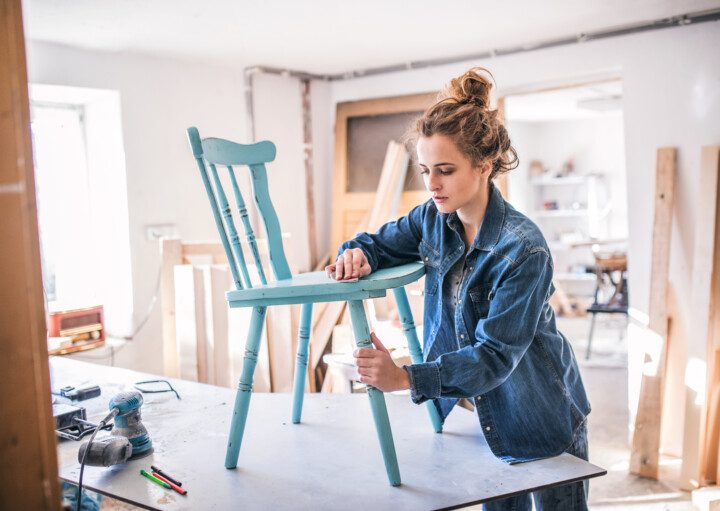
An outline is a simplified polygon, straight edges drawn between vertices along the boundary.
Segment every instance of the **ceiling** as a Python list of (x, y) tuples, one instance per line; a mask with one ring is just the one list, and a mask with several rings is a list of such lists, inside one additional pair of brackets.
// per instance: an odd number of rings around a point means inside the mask
[(595, 83), (584, 86), (564, 88), (556, 90), (525, 94), (511, 95), (505, 97), (505, 119), (509, 122), (540, 122), (587, 119), (602, 117), (622, 115), (622, 84), (620, 80)]
[(534, 0), (503, 1), (499, 0), (417, 0), (410, 2), (379, 0), (350, 1), (343, 0), (23, 0), (27, 38), (98, 50), (123, 51), (196, 60), (241, 67), (260, 65), (324, 74), (331, 74), (422, 60), (438, 59), (505, 48), (720, 7), (720, 0), (550, 0), (542, 2)]

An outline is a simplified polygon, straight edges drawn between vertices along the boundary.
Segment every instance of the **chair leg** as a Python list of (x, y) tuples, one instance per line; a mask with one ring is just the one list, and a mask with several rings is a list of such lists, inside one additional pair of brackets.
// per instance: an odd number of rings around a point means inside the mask
[[(395, 448), (383, 393), (374, 387), (368, 386), (367, 390), (371, 408), (389, 482), (393, 486), (397, 486), (401, 483)], [(353, 300), (348, 302), (357, 347), (365, 348), (372, 347), (368, 325), (362, 300)]]
[(297, 425), (301, 419), (305, 382), (307, 374), (308, 356), (308, 348), (311, 325), (313, 303), (302, 304), (301, 320), (299, 328), (295, 374), (293, 392), (293, 399), (292, 422)]
[(589, 332), (588, 337), (588, 343), (586, 349), (585, 360), (589, 360), (591, 352), (591, 345), (594, 332), (595, 325), (596, 313), (590, 313), (592, 314)]
[(229, 435), (225, 463), (225, 467), (229, 469), (236, 467), (246, 421), (252, 389), (253, 377), (257, 361), (258, 352), (267, 308), (262, 306), (253, 308), (243, 363), (243, 367), (236, 397)]
[[(403, 328), (404, 333), (407, 340), (412, 362), (415, 364), (423, 362), (422, 352), (418, 338), (412, 314), (404, 287), (400, 287), (393, 290)], [(434, 431), (437, 433), (442, 433), (442, 421), (433, 401), (429, 400), (426, 405)]]

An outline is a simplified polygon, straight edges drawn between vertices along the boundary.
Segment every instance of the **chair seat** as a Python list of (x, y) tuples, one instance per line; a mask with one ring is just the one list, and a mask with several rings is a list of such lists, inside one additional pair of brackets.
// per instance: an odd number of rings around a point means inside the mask
[(424, 263), (415, 262), (391, 268), (381, 269), (355, 282), (338, 282), (328, 277), (324, 271), (299, 274), (289, 279), (276, 281), (249, 289), (227, 291), (226, 298), (230, 307), (249, 307), (287, 304), (310, 303), (367, 299), (385, 296), (386, 290), (400, 287), (412, 283), (425, 274)]

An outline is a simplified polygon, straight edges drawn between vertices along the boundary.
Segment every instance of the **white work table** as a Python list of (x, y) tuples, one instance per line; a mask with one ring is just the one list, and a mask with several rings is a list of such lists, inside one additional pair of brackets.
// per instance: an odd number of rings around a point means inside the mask
[[(604, 475), (606, 470), (567, 454), (529, 463), (509, 465), (495, 459), (485, 441), (475, 414), (459, 407), (447, 418), (442, 435), (433, 433), (425, 407), (413, 405), (407, 396), (385, 395), (403, 484), (395, 488), (388, 484), (367, 398), (365, 394), (306, 394), (301, 425), (291, 424), (291, 394), (253, 394), (237, 469), (224, 469), (225, 450), (235, 390), (174, 379), (170, 380), (183, 399), (178, 400), (173, 393), (143, 394), (142, 418), (155, 448), (153, 455), (112, 467), (85, 467), (83, 487), (147, 509), (168, 510), (219, 510), (378, 509), (411, 510), (451, 509), (533, 490)], [(109, 399), (121, 390), (130, 390), (136, 381), (160, 378), (142, 373), (55, 357), (50, 358), (53, 387), (90, 382), (102, 386), (102, 396), (77, 403), (88, 410), (88, 420), (98, 422), (106, 413)], [(80, 470), (77, 455), (80, 442), (62, 440), (58, 444), (59, 471), (61, 479), (77, 484)], [(141, 467), (149, 471), (152, 463), (181, 481), (189, 493), (184, 496), (156, 485), (139, 474)]]

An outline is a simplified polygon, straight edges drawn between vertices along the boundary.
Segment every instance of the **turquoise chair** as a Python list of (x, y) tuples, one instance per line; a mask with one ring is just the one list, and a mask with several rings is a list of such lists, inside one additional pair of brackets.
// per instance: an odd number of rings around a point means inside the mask
[[(277, 150), (272, 142), (266, 141), (245, 145), (217, 138), (201, 139), (197, 128), (191, 127), (187, 131), (191, 148), (210, 202), (212, 212), (229, 264), (236, 289), (225, 293), (230, 307), (253, 307), (241, 376), (236, 397), (226, 453), (225, 468), (236, 468), (249, 406), (253, 379), (267, 306), (286, 304), (302, 304), (293, 393), (292, 423), (299, 423), (302, 410), (313, 302), (348, 301), (357, 347), (372, 347), (369, 329), (363, 305), (365, 299), (385, 296), (388, 289), (393, 289), (413, 362), (422, 362), (422, 354), (404, 287), (423, 276), (425, 267), (419, 262), (377, 271), (355, 282), (337, 282), (327, 277), (324, 271), (292, 275), (285, 256), (278, 219), (270, 198), (265, 164), (274, 160)], [(268, 282), (261, 263), (254, 234), (249, 221), (246, 206), (238, 185), (233, 166), (248, 166), (251, 177), (253, 196), (265, 228), (269, 247), (270, 264), (276, 281)], [(387, 474), (391, 485), (396, 486), (401, 482), (392, 434), (383, 392), (368, 386), (368, 394)], [(226, 168), (239, 215), (261, 284), (253, 287), (231, 211), (218, 171), (218, 166)], [(441, 432), (442, 425), (435, 406), (428, 402), (428, 409), (435, 432)]]

